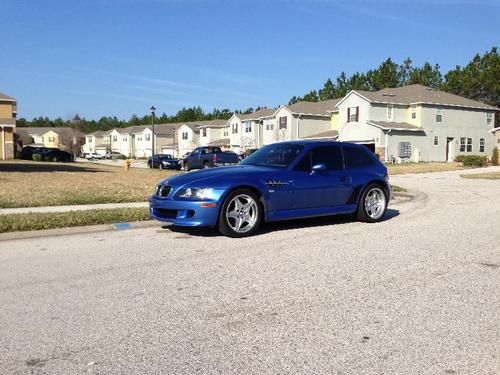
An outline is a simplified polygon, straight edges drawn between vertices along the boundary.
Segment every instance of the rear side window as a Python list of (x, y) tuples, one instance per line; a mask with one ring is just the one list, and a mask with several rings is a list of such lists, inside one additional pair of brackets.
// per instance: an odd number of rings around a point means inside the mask
[(301, 171), (305, 171), (310, 172), (313, 166), (320, 164), (325, 164), (327, 170), (343, 170), (341, 149), (339, 145), (330, 145), (328, 146), (318, 146), (306, 153), (296, 166), (294, 170)]
[(344, 145), (342, 147), (344, 155), (344, 160), (346, 169), (359, 168), (367, 167), (371, 167), (375, 165), (375, 162), (370, 154), (372, 152), (368, 149), (363, 147), (359, 147)]

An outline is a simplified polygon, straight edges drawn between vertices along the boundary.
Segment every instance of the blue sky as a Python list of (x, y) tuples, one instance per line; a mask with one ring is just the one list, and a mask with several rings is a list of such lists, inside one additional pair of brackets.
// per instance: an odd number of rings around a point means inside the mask
[(287, 102), (294, 95), (302, 95), (312, 89), (319, 89), (328, 77), (334, 78), (343, 70), (349, 74), (374, 68), (389, 56), (398, 63), (410, 56), (417, 66), (426, 61), (440, 64), (443, 73), (458, 64), (463, 66), (477, 53), (483, 53), (498, 45), (500, 38), (500, 0), (344, 0), (84, 0), (74, 1), (2, 0), (0, 19), (0, 92), (17, 97), (19, 117), (30, 119), (39, 116), (70, 118), (76, 113), (89, 119), (97, 119), (105, 114), (128, 120), (132, 114), (145, 115), (153, 104), (159, 113), (175, 114), (179, 108), (197, 105), (208, 111), (217, 108), (242, 109), (259, 105), (271, 107)]

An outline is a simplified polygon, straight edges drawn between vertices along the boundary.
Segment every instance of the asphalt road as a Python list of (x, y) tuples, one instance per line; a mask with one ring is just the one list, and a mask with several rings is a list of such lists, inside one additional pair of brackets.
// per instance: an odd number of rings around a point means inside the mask
[(499, 374), (500, 366), (500, 181), (462, 180), (457, 172), (393, 177), (393, 183), (422, 191), (416, 200), (392, 206), (384, 223), (366, 224), (343, 219), (321, 219), (269, 225), (256, 237), (238, 240), (221, 237), (210, 231), (172, 231), (161, 227), (0, 242), (0, 373), (67, 374), (80, 373), (111, 374), (275, 373), (384, 374)]

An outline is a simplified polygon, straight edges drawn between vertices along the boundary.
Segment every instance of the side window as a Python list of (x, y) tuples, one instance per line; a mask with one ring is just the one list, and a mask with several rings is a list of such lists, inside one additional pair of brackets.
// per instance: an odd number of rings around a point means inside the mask
[(342, 170), (343, 168), (342, 155), (340, 145), (330, 145), (328, 146), (318, 146), (312, 150), (312, 155), (311, 166), (314, 166), (318, 164), (325, 164), (327, 170)]
[(294, 169), (295, 171), (299, 171), (310, 172), (312, 168), (311, 163), (311, 150), (304, 155), (304, 156), (297, 164)]
[(343, 145), (343, 150), (345, 166), (346, 169), (370, 167), (376, 164), (373, 159), (369, 153), (372, 151), (361, 147), (354, 147), (346, 145)]

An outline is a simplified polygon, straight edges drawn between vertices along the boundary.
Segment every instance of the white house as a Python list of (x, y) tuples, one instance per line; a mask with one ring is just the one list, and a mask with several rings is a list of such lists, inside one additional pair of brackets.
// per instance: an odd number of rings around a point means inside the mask
[(278, 141), (304, 139), (316, 134), (324, 133), (331, 130), (331, 111), (333, 111), (340, 100), (337, 99), (318, 102), (299, 102), (292, 105), (283, 105), (279, 107), (274, 114), (276, 121), (276, 127), (271, 130), (267, 130), (269, 135), (265, 138), (268, 140)]
[(176, 133), (176, 141), (178, 153), (179, 157), (183, 155), (188, 152), (190, 152), (199, 145), (200, 137), (200, 130), (195, 123), (186, 122), (181, 124), (178, 127)]
[(89, 153), (97, 153), (103, 155), (109, 150), (110, 144), (109, 131), (96, 131), (85, 135), (85, 142), (81, 148), (82, 153), (88, 154)]
[(398, 88), (389, 88), (374, 92), (360, 91), (350, 91), (338, 104), (338, 120), (333, 130), (339, 131), (339, 141), (347, 141), (365, 144), (377, 153), (383, 160), (405, 159), (413, 161), (451, 161), (459, 154), (468, 154), (491, 155), (494, 141), (492, 134), (495, 113), (498, 109), (486, 104), (420, 85), (411, 85)]
[(229, 147), (229, 140), (227, 132), (227, 120), (212, 120), (208, 121), (191, 122), (191, 124), (198, 128), (200, 132), (199, 135), (199, 146), (216, 145), (222, 147)]

